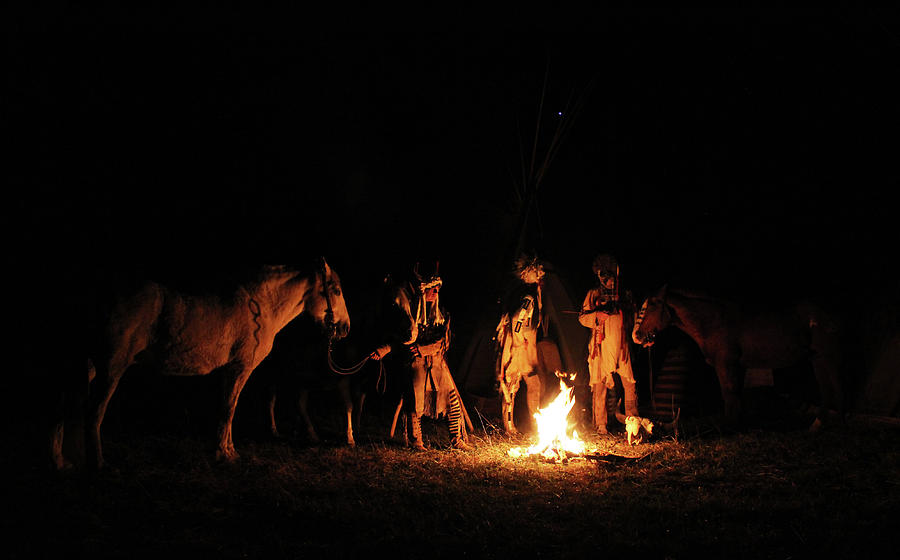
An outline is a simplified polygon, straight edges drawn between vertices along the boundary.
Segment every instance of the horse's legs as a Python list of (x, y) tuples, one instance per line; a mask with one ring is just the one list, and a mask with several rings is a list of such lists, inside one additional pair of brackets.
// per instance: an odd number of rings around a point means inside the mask
[(104, 467), (100, 429), (109, 403), (126, 368), (122, 364), (111, 365), (107, 363), (96, 368), (96, 375), (90, 388), (88, 411), (88, 422), (86, 430), (87, 459), (90, 467), (98, 469)]
[(406, 415), (400, 416), (403, 408), (404, 401), (403, 397), (400, 397), (394, 413), (390, 431), (390, 437), (394, 438), (397, 425), (398, 419), (402, 420), (401, 430), (403, 435), (402, 436), (404, 444), (408, 444), (407, 421)]
[(362, 412), (363, 407), (366, 397), (366, 393), (361, 389), (357, 389), (355, 393), (355, 415), (354, 424), (358, 430), (361, 426)]
[(298, 407), (298, 411), (301, 418), (305, 425), (309, 440), (313, 443), (319, 443), (319, 438), (315, 430), (308, 411), (309, 388), (305, 387), (301, 387), (299, 394), (297, 403)]
[(48, 409), (51, 466), (57, 470), (64, 470), (84, 463), (85, 404), (89, 393), (89, 385), (94, 375), (94, 368), (90, 359), (80, 364), (73, 361), (64, 360), (48, 364), (49, 370), (47, 374), (49, 392)]
[(275, 418), (275, 409), (277, 397), (277, 387), (275, 382), (267, 386), (267, 410), (269, 429), (270, 435), (275, 438), (279, 438), (280, 437)]
[(362, 386), (351, 383), (351, 396), (353, 400), (354, 411), (353, 412), (354, 419), (353, 420), (355, 428), (358, 434), (361, 427), (362, 415), (363, 408), (366, 397), (366, 394)]
[(62, 445), (64, 434), (64, 423), (61, 419), (53, 422), (50, 436), (51, 442), (50, 457), (52, 466), (57, 470), (63, 470), (69, 467), (70, 463), (63, 456)]
[(844, 396), (840, 372), (840, 366), (842, 355), (838, 329), (836, 325), (828, 321), (820, 320), (811, 324), (811, 361), (815, 376), (820, 392), (820, 405), (817, 411), (817, 419), (809, 429), (815, 431), (828, 420), (829, 411), (833, 410), (843, 416), (844, 410)]
[(223, 412), (218, 429), (218, 448), (216, 452), (216, 459), (231, 462), (238, 460), (239, 455), (234, 448), (232, 436), (232, 426), (235, 411), (240, 394), (247, 380), (252, 372), (252, 368), (244, 366), (225, 372), (224, 381), (225, 385), (224, 389)]
[(66, 460), (63, 451), (63, 442), (65, 430), (66, 416), (66, 393), (63, 387), (54, 387), (54, 392), (52, 396), (51, 408), (52, 420), (50, 428), (50, 457), (52, 466), (57, 470), (63, 470), (71, 466), (70, 462)]
[(843, 395), (837, 363), (837, 356), (817, 353), (812, 358), (812, 364), (814, 372), (820, 391), (820, 403), (816, 411), (816, 419), (810, 427), (810, 431), (816, 431), (821, 428), (823, 424), (828, 422), (830, 411), (835, 411), (842, 415), (844, 411)]
[(733, 428), (738, 426), (741, 419), (742, 410), (740, 393), (743, 383), (743, 371), (738, 364), (727, 362), (717, 363), (715, 368), (720, 386), (720, 390), (724, 405), (725, 420), (727, 425)]
[(353, 401), (350, 392), (350, 381), (349, 377), (345, 376), (339, 379), (338, 384), (338, 388), (341, 399), (344, 406), (344, 410), (346, 419), (346, 432), (347, 444), (350, 446), (355, 446), (355, 441), (353, 435), (353, 424), (352, 420), (353, 412)]

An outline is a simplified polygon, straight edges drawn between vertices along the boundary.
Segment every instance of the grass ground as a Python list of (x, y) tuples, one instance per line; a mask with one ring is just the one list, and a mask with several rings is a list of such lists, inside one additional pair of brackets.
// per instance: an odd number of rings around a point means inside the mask
[(388, 438), (383, 419), (371, 420), (359, 430), (355, 449), (341, 445), (339, 422), (320, 417), (323, 443), (314, 447), (293, 437), (278, 441), (244, 434), (235, 440), (243, 459), (232, 465), (214, 464), (207, 435), (113, 429), (106, 439), (106, 457), (115, 468), (97, 475), (52, 475), (39, 468), (19, 465), (14, 454), (4, 456), (4, 556), (11, 559), (45, 557), (60, 550), (88, 557), (158, 558), (174, 554), (221, 558), (405, 557), (552, 558), (610, 557), (649, 558), (870, 558), (877, 550), (897, 548), (900, 513), (900, 427), (855, 418), (813, 436), (798, 423), (723, 434), (710, 419), (684, 419), (679, 438), (660, 437), (632, 448), (619, 431), (609, 436), (585, 436), (592, 449), (635, 459), (611, 462), (578, 457), (563, 465), (506, 455), (509, 448), (527, 443), (480, 425), (472, 437), (474, 451), (462, 452), (448, 448), (445, 423), (425, 421), (427, 452), (415, 452)]

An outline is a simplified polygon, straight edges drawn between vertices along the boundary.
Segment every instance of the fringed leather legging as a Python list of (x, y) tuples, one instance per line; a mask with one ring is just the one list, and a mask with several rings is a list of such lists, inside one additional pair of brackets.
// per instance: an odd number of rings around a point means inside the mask
[[(459, 396), (456, 390), (451, 390), (448, 395), (448, 420), (451, 443), (455, 444), (464, 440), (464, 430), (462, 414), (462, 409)], [(422, 443), (421, 418), (421, 414), (415, 413), (411, 415), (411, 427), (413, 440), (417, 443)]]
[(456, 443), (464, 438), (462, 411), (459, 395), (456, 390), (451, 390), (448, 396), (448, 405), (449, 409), (448, 413), (449, 427), (452, 442)]

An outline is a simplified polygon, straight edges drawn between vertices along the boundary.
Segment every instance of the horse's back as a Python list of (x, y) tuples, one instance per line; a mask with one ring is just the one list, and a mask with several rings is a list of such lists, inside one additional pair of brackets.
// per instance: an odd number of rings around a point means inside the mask
[(787, 367), (808, 359), (818, 345), (824, 344), (826, 340), (832, 340), (839, 329), (838, 321), (819, 304), (806, 300), (777, 306), (759, 307), (742, 313), (740, 324), (741, 362), (748, 367), (782, 368)]
[(186, 375), (206, 374), (226, 362), (232, 348), (234, 336), (247, 330), (246, 325), (235, 324), (238, 297), (235, 290), (205, 291), (198, 285), (195, 289), (186, 288), (186, 283), (165, 285), (154, 279), (140, 278), (111, 286), (101, 299), (94, 346), (91, 353), (102, 362), (127, 367), (138, 360), (165, 374)]

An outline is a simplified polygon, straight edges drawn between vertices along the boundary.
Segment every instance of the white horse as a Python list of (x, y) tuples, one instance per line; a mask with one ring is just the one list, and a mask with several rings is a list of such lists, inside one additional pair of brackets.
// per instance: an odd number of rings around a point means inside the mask
[[(102, 314), (94, 336), (97, 343), (89, 349), (86, 379), (93, 378), (90, 384), (86, 439), (89, 465), (99, 468), (104, 464), (100, 430), (107, 407), (123, 374), (132, 366), (148, 367), (165, 375), (197, 375), (220, 374), (226, 382), (219, 425), (216, 458), (232, 462), (239, 458), (232, 441), (232, 422), (240, 393), (250, 375), (271, 350), (275, 335), (289, 322), (302, 313), (309, 314), (334, 337), (343, 337), (349, 332), (350, 322), (338, 276), (321, 257), (314, 265), (301, 269), (284, 266), (266, 266), (258, 270), (254, 279), (242, 283), (228, 294), (189, 294), (149, 280), (135, 290), (115, 296), (107, 312)], [(64, 420), (60, 414), (53, 431), (51, 455), (57, 468), (64, 468), (68, 463), (63, 455)]]

